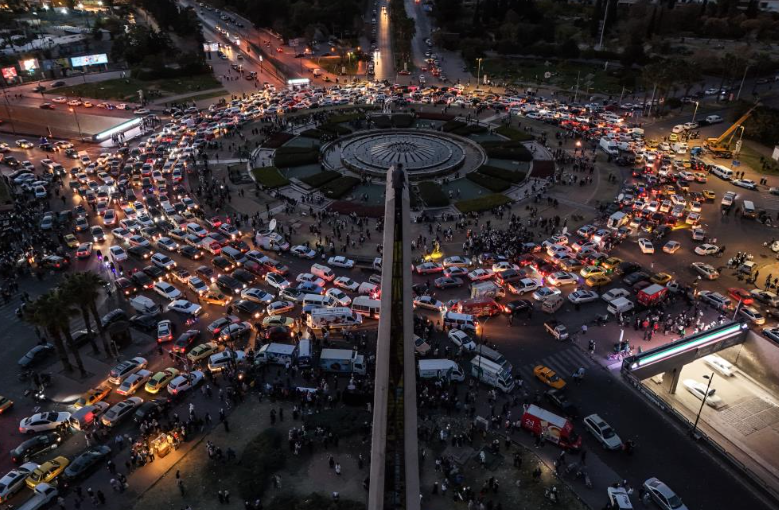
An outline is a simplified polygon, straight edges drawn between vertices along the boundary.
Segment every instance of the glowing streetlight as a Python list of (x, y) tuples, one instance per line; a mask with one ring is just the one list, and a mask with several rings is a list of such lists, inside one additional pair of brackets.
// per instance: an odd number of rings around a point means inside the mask
[(79, 120), (76, 112), (74, 108), (70, 107), (69, 110), (74, 116), (75, 121), (76, 121), (79, 133), (80, 138), (83, 142), (83, 134), (81, 129)]

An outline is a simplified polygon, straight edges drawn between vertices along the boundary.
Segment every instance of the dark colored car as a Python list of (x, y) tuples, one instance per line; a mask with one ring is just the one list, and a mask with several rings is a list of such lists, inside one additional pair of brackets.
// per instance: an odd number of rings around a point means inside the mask
[(516, 315), (522, 313), (528, 312), (533, 309), (533, 304), (530, 300), (524, 299), (520, 299), (506, 303), (505, 306), (509, 311), (509, 313)]
[(130, 278), (132, 282), (136, 284), (140, 288), (150, 289), (153, 287), (154, 283), (152, 279), (148, 275), (142, 271), (135, 271)]
[(203, 256), (203, 252), (189, 245), (185, 245), (180, 248), (179, 253), (183, 256), (189, 259), (194, 260), (200, 260)]
[(216, 275), (213, 269), (207, 266), (199, 266), (196, 270), (196, 275), (202, 280), (207, 283), (216, 281)]
[(245, 300), (239, 300), (233, 304), (234, 309), (240, 314), (250, 319), (258, 319), (261, 317), (264, 306), (261, 304), (253, 301)]
[(131, 317), (130, 322), (133, 327), (142, 331), (149, 332), (156, 330), (158, 321), (158, 319), (155, 315), (147, 314), (139, 314)]
[(162, 269), (153, 265), (143, 267), (142, 271), (147, 275), (155, 282), (162, 281), (165, 277), (167, 273)]
[(264, 334), (265, 338), (270, 342), (283, 343), (288, 343), (291, 337), (291, 333), (290, 329), (284, 326), (276, 326), (269, 328), (265, 329)]
[(132, 246), (126, 250), (128, 255), (132, 256), (141, 260), (148, 260), (154, 252), (147, 247), (141, 246)]
[(641, 266), (634, 262), (629, 261), (625, 261), (620, 263), (615, 270), (615, 273), (619, 275), (628, 275), (635, 272), (640, 270)]
[(631, 273), (624, 277), (622, 281), (626, 285), (631, 287), (640, 282), (648, 280), (651, 278), (650, 275), (643, 271), (637, 271)]
[(552, 389), (545, 392), (545, 399), (551, 403), (561, 411), (562, 411), (565, 416), (569, 418), (574, 418), (578, 417), (578, 409), (569, 401), (561, 390)]
[(212, 265), (220, 271), (224, 273), (230, 273), (235, 269), (234, 265), (225, 258), (220, 256), (215, 256), (212, 261)]
[(236, 279), (244, 283), (249, 284), (253, 283), (256, 279), (254, 275), (248, 271), (242, 268), (238, 268), (233, 272), (231, 276)]
[(63, 438), (58, 432), (50, 432), (49, 433), (37, 435), (21, 443), (14, 449), (10, 451), (10, 457), (15, 464), (20, 464), (25, 462), (37, 455), (56, 449), (61, 443)]
[(115, 309), (105, 314), (101, 319), (101, 323), (104, 328), (116, 322), (128, 320), (128, 315), (124, 310), (120, 309)]
[(229, 295), (239, 294), (245, 286), (239, 281), (232, 277), (228, 275), (220, 275), (216, 280), (216, 286), (225, 293)]
[(295, 302), (302, 302), (303, 298), (308, 293), (303, 290), (295, 288), (287, 288), (280, 291), (279, 296), (280, 298)]
[(132, 296), (138, 292), (138, 288), (128, 279), (124, 277), (119, 277), (115, 282), (116, 290), (126, 296)]
[(164, 398), (160, 398), (145, 402), (138, 407), (134, 414), (134, 419), (137, 423), (141, 423), (147, 420), (157, 418), (166, 410), (170, 408), (170, 402)]
[(97, 465), (111, 453), (111, 448), (105, 445), (99, 445), (86, 450), (73, 460), (64, 471), (61, 478), (66, 481), (72, 481), (83, 477), (92, 472)]
[(178, 337), (175, 341), (171, 348), (172, 352), (182, 353), (180, 354), (186, 353), (193, 344), (199, 339), (200, 335), (200, 330), (187, 330)]
[(18, 361), (18, 365), (22, 368), (28, 368), (33, 366), (54, 352), (54, 345), (46, 343), (35, 346), (31, 349)]

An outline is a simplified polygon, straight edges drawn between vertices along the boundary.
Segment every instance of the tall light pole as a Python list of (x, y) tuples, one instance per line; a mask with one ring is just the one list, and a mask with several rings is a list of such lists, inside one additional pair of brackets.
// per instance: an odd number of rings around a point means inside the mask
[(480, 68), (483, 58), (479, 57), (481, 58), (477, 58), (478, 65), (477, 72), (477, 81), (476, 86), (478, 89), (480, 82)]
[(599, 41), (598, 50), (602, 50), (607, 18), (610, 0), (607, 0), (604, 12), (604, 16), (603, 18), (600, 37)]
[(697, 426), (702, 412), (703, 407), (709, 394), (709, 391), (714, 375), (713, 371), (710, 376), (704, 375), (703, 377), (708, 380), (708, 382), (705, 394), (703, 396), (701, 404), (694, 423), (693, 427), (691, 431), (691, 435), (694, 436), (697, 430)]
[(697, 113), (697, 110), (699, 106), (699, 102), (697, 101), (695, 101), (695, 109), (692, 117), (692, 121), (693, 123), (695, 122), (695, 118)]
[(74, 110), (76, 109), (72, 107), (68, 109), (73, 113), (78, 129), (81, 142), (82, 140), (83, 142), (83, 134), (81, 129), (79, 120), (76, 111)]
[(13, 117), (11, 114), (9, 101), (7, 95), (5, 88), (4, 87), (3, 93), (5, 101), (6, 110), (12, 129), (14, 135), (16, 135), (15, 126), (14, 122)]
[(747, 65), (744, 72), (736, 98), (736, 100), (738, 100), (740, 96), (744, 83), (746, 76), (748, 71), (751, 66)]

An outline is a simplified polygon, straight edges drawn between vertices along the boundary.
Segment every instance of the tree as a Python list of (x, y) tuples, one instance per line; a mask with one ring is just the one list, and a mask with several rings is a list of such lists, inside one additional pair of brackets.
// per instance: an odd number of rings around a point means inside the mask
[[(93, 273), (89, 272), (87, 273), (81, 272), (71, 274), (67, 276), (65, 282), (60, 286), (66, 296), (70, 298), (71, 303), (78, 307), (84, 320), (85, 326), (89, 334), (89, 342), (92, 347), (94, 354), (101, 354), (94, 337), (90, 316), (90, 308), (94, 298), (94, 291), (92, 288), (93, 283), (91, 282)], [(100, 319), (96, 317), (96, 322), (99, 323)], [(101, 286), (104, 282), (100, 278)]]
[(79, 350), (72, 337), (70, 329), (72, 316), (78, 315), (79, 311), (72, 303), (69, 296), (59, 289), (56, 289), (49, 292), (49, 300), (48, 304), (52, 307), (47, 312), (51, 317), (53, 325), (65, 339), (65, 343), (73, 356), (80, 374), (82, 378), (87, 376)]
[(85, 294), (85, 298), (89, 304), (89, 308), (95, 321), (102, 343), (104, 351), (108, 357), (110, 352), (107, 341), (105, 329), (103, 326), (100, 315), (97, 308), (97, 299), (99, 298), (101, 290), (104, 286), (106, 282), (98, 275), (91, 271), (82, 272), (79, 283), (82, 287), (81, 292)]
[(40, 296), (35, 301), (28, 303), (25, 308), (23, 317), (25, 321), (46, 331), (53, 343), (58, 356), (66, 372), (73, 372), (73, 367), (70, 362), (65, 345), (62, 339), (57, 321), (52, 311), (57, 304), (52, 291)]

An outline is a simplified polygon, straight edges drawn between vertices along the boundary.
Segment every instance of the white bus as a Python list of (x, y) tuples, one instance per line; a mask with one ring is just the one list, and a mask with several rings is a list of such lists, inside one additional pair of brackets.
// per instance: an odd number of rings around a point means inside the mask
[(357, 296), (352, 302), (351, 309), (355, 312), (363, 316), (374, 319), (379, 319), (380, 311), (381, 304), (380, 300), (372, 299), (368, 296)]
[(719, 177), (724, 180), (728, 181), (732, 179), (734, 173), (732, 170), (727, 168), (720, 165), (713, 165), (712, 168), (711, 173)]
[(351, 309), (346, 307), (337, 307), (333, 308), (321, 308), (313, 309), (307, 317), (307, 326), (313, 329), (323, 329), (325, 326), (331, 329), (355, 326), (362, 324), (362, 316)]

